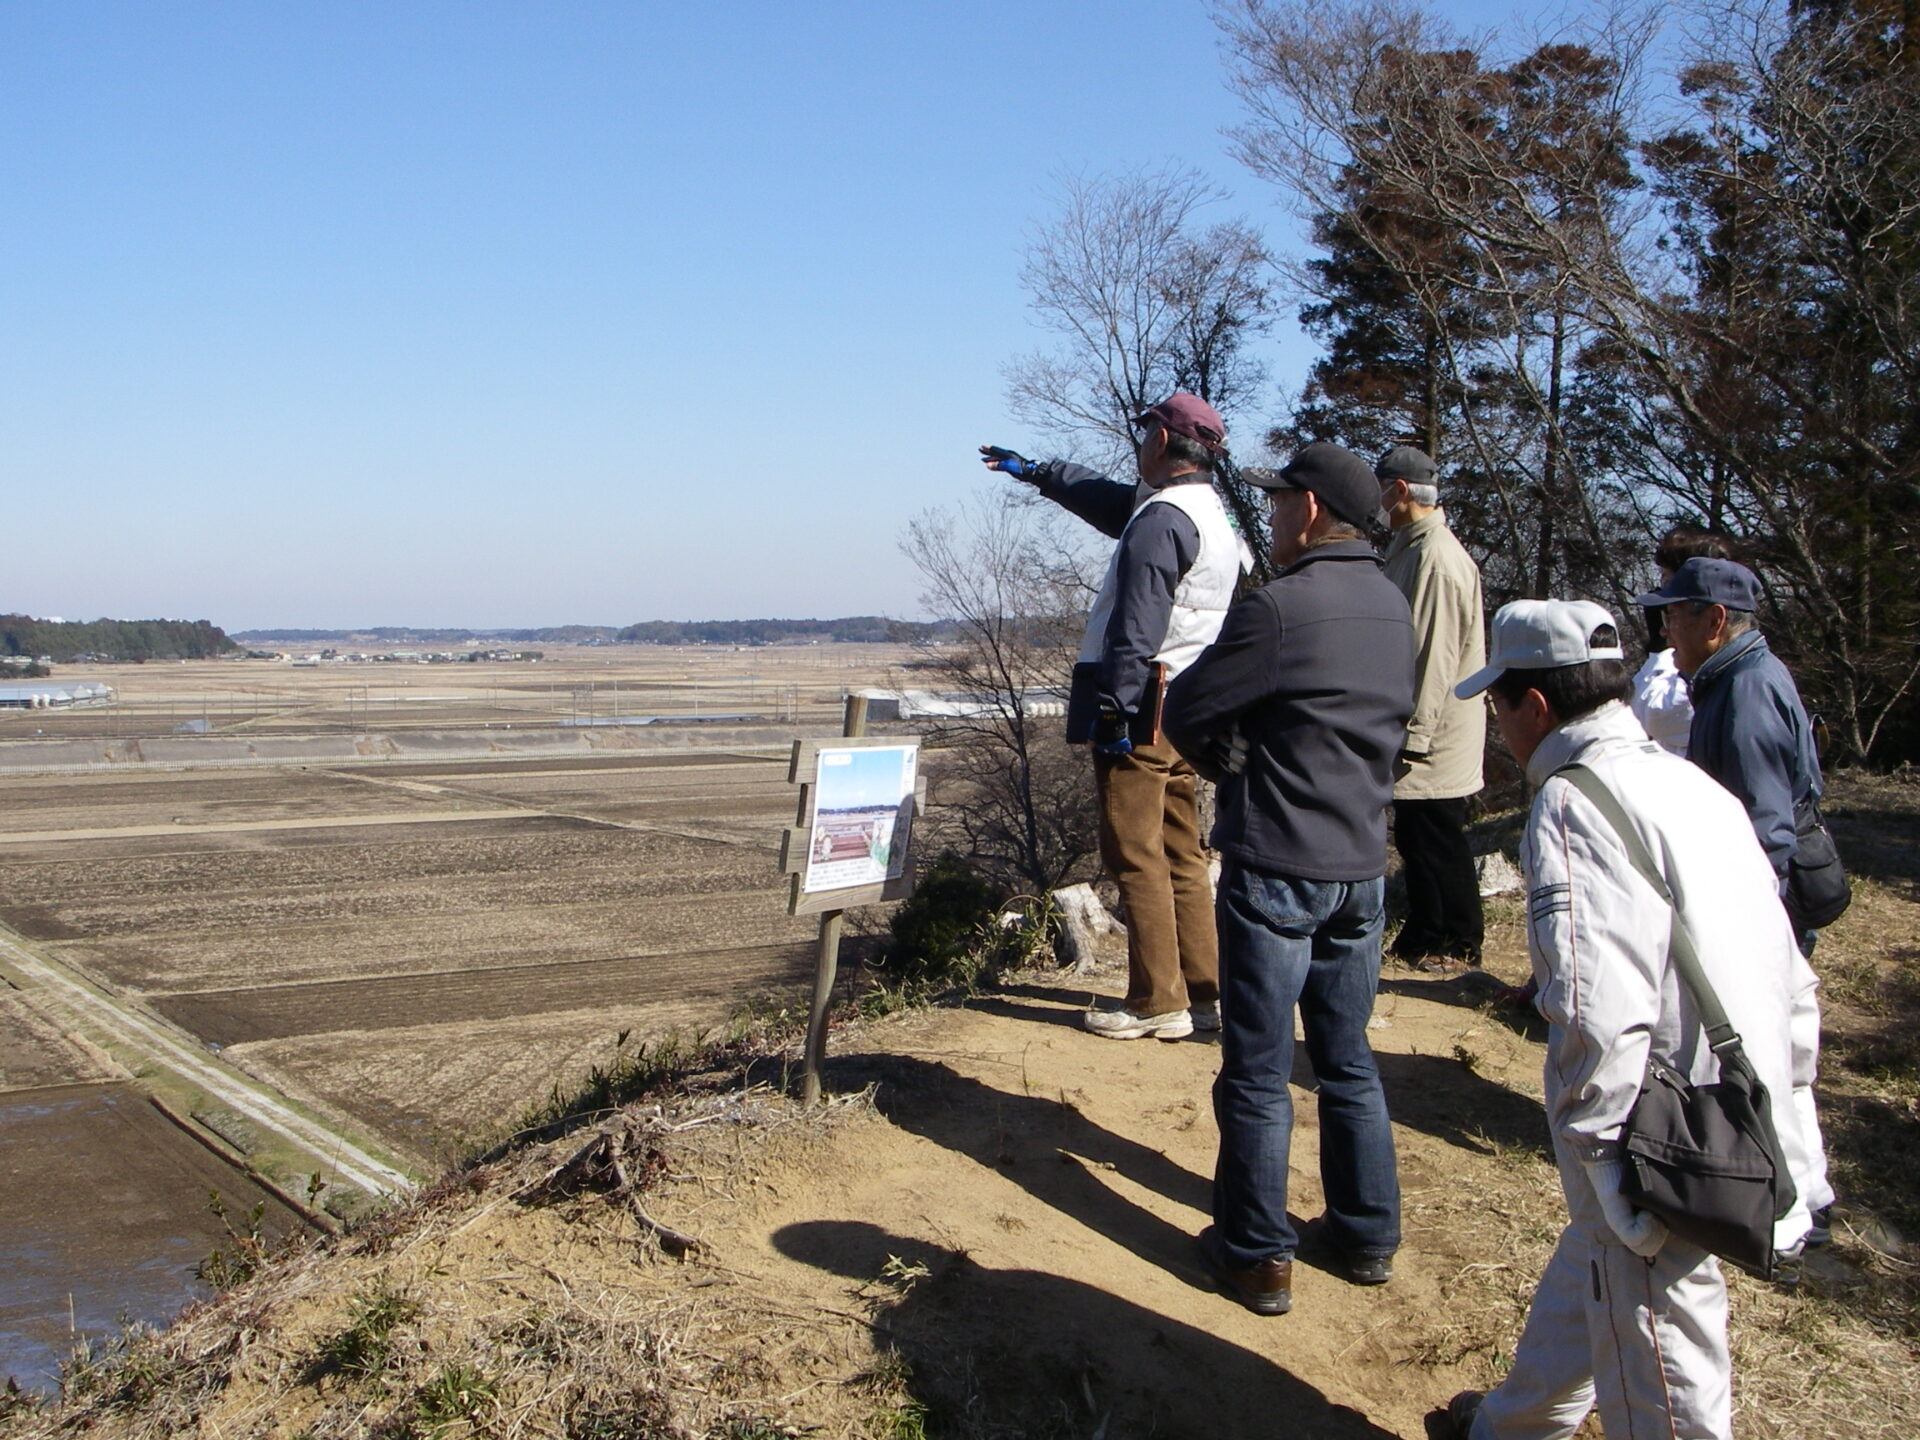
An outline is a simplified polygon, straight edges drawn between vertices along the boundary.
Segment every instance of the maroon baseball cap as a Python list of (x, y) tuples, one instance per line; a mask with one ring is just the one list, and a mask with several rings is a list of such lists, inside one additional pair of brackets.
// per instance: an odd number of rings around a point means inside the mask
[(1197, 441), (1213, 452), (1224, 453), (1225, 428), (1221, 416), (1208, 402), (1188, 392), (1176, 391), (1166, 399), (1152, 406), (1132, 419), (1136, 425), (1155, 420), (1171, 432)]

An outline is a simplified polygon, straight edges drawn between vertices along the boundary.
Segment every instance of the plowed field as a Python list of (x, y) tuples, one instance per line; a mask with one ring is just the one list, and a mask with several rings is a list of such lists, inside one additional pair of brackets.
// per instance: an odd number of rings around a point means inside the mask
[[(744, 1002), (805, 985), (815, 922), (787, 917), (774, 849), (795, 805), (780, 756), (675, 752), (588, 763), (454, 761), (403, 766), (0, 777), (0, 920), (28, 940), (326, 1110), (350, 1115), (417, 1153), (479, 1134), (534, 1102), (622, 1028), (643, 1037), (671, 1025), (715, 1025)], [(39, 1082), (67, 1077), (71, 1057), (42, 1045), (19, 1068)], [(485, 1034), (486, 1066), (471, 1064), (463, 1048)]]
[(676, 1004), (692, 999), (726, 1001), (742, 992), (774, 988), (801, 978), (808, 956), (804, 946), (784, 945), (759, 949), (643, 955), (559, 964), (541, 964), (163, 996), (156, 998), (156, 1009), (202, 1038), (221, 1046), (350, 1028), (357, 1031), (385, 1030), (432, 1023), (498, 1020), (547, 1012), (643, 1007), (650, 1002)]

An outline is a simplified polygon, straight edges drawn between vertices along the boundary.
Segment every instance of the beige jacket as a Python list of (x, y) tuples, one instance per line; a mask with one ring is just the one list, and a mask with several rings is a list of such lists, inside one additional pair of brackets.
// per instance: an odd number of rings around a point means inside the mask
[(1385, 573), (1409, 601), (1418, 643), (1415, 706), (1408, 728), (1405, 756), (1412, 769), (1394, 785), (1395, 800), (1444, 799), (1468, 796), (1481, 790), (1487, 714), (1482, 697), (1461, 701), (1452, 694), (1455, 684), (1485, 665), (1485, 639), (1480, 571), (1447, 526), (1444, 509), (1438, 509), (1392, 532), (1385, 556)]

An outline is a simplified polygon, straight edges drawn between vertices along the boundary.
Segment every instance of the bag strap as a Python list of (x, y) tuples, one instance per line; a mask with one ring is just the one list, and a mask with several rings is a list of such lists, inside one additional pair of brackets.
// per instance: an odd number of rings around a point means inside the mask
[(1796, 840), (1804, 838), (1825, 828), (1824, 823), (1817, 798), (1809, 794), (1795, 803), (1794, 810), (1794, 823)]
[(1557, 771), (1597, 807), (1625, 847), (1634, 866), (1668, 905), (1671, 917), (1669, 953), (1680, 976), (1692, 994), (1715, 1055), (1741, 1050), (1741, 1042), (1700, 964), (1687, 925), (1663, 873), (1657, 867), (1639, 830), (1632, 824), (1617, 796), (1592, 769), (1576, 762)]

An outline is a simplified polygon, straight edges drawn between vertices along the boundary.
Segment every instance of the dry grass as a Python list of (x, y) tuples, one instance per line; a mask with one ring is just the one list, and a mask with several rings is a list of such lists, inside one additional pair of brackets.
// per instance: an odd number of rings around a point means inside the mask
[[(1833, 1248), (1811, 1260), (1801, 1289), (1786, 1292), (1737, 1273), (1730, 1274), (1737, 1432), (1749, 1437), (1911, 1437), (1920, 1434), (1920, 1244), (1920, 1067), (1920, 776), (1832, 776), (1828, 809), (1855, 882), (1855, 905), (1818, 943), (1813, 963), (1821, 978), (1826, 1049), (1819, 1092), (1834, 1182), (1841, 1197)], [(1509, 1365), (1532, 1292), (1565, 1215), (1555, 1172), (1544, 1158), (1487, 1142), (1507, 1176), (1492, 1196), (1463, 1196), (1451, 1190), (1407, 1199), (1408, 1225), (1425, 1224), (1465, 1257), (1445, 1288), (1449, 1303), (1421, 1341), (1416, 1364), (1466, 1366), (1478, 1385), (1494, 1383)], [(1489, 959), (1502, 950), (1495, 933), (1520, 924), (1516, 901), (1488, 901)]]
[(15, 1440), (79, 1433), (143, 1440), (182, 1436), (414, 1439), (474, 1436), (750, 1440), (798, 1433), (787, 1415), (805, 1394), (811, 1425), (829, 1413), (837, 1434), (891, 1437), (914, 1406), (904, 1380), (877, 1360), (866, 1315), (798, 1312), (649, 1211), (648, 1184), (687, 1169), (721, 1191), (752, 1183), (746, 1172), (789, 1143), (808, 1143), (868, 1108), (864, 1095), (801, 1112), (768, 1086), (707, 1081), (606, 1113), (595, 1125), (472, 1166), (339, 1241), (289, 1252), (163, 1332), (136, 1329), (68, 1366), (59, 1402), (44, 1409), (0, 1405), (0, 1434)]
[(1413, 1364), (1428, 1367), (1467, 1366), (1475, 1388), (1489, 1388), (1505, 1374), (1536, 1283), (1566, 1220), (1556, 1169), (1532, 1151), (1510, 1147), (1484, 1134), (1478, 1141), (1501, 1169), (1501, 1184), (1479, 1194), (1469, 1187), (1446, 1185), (1403, 1197), (1403, 1218), (1408, 1231), (1441, 1237), (1459, 1260), (1458, 1268), (1441, 1283), (1445, 1302), (1416, 1341)]
[[(890, 1316), (925, 1279), (904, 1266), (827, 1300), (798, 1297), (701, 1244), (703, 1230), (762, 1181), (814, 1163), (837, 1127), (867, 1122), (863, 1098), (803, 1113), (758, 1079), (780, 1060), (770, 1047), (745, 1044), (719, 1070), (671, 1053), (614, 1060), (578, 1095), (561, 1098), (534, 1133), (452, 1172), (434, 1189), (339, 1241), (283, 1257), (163, 1333), (137, 1332), (71, 1367), (61, 1403), (38, 1411), (0, 1399), (0, 1438), (40, 1440), (84, 1431), (114, 1440), (220, 1435), (224, 1440), (556, 1436), (576, 1440), (763, 1440), (800, 1433), (912, 1440), (934, 1424), (925, 1397), (943, 1388), (996, 1396), (996, 1415), (1018, 1414), (1026, 1435), (1089, 1433), (1070, 1384), (1025, 1391), (972, 1368), (975, 1356), (947, 1346), (957, 1376), (914, 1376), (884, 1340)], [(1866, 788), (1860, 803), (1843, 781), (1836, 807), (1843, 846), (1863, 856), (1856, 907), (1823, 939), (1814, 961), (1826, 980), (1828, 1050), (1821, 1097), (1842, 1208), (1834, 1242), (1794, 1293), (1731, 1276), (1738, 1433), (1753, 1440), (1920, 1436), (1920, 1257), (1901, 1232), (1920, 1233), (1920, 855), (1902, 842), (1920, 815), (1920, 789)], [(1491, 1133), (1466, 1135), (1458, 1174), (1404, 1196), (1409, 1241), (1442, 1269), (1441, 1295), (1400, 1364), (1480, 1387), (1501, 1379), (1565, 1213), (1554, 1168), (1538, 1151)], [(1455, 1042), (1472, 1053), (1476, 1082), (1518, 1088), (1524, 1079), (1493, 1017), (1466, 1012)], [(943, 1424), (953, 1434), (1006, 1434), (960, 1407)], [(1410, 1387), (1438, 1390), (1431, 1374), (1407, 1374)], [(939, 1307), (919, 1306), (917, 1324), (936, 1326)], [(937, 1355), (941, 1332), (919, 1337)]]

